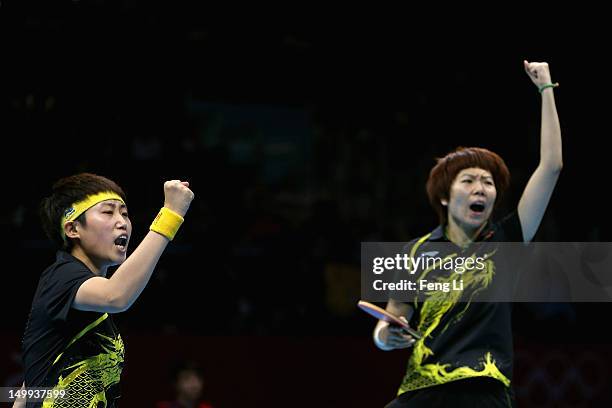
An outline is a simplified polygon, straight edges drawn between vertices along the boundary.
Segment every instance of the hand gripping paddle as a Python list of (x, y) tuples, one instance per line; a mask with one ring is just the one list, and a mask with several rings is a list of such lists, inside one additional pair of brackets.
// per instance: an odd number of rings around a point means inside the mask
[(364, 301), (359, 301), (357, 306), (367, 313), (379, 319), (390, 323), (390, 324), (399, 326), (416, 339), (421, 339), (422, 335), (417, 331), (410, 327), (405, 321), (401, 319), (397, 316), (371, 303)]

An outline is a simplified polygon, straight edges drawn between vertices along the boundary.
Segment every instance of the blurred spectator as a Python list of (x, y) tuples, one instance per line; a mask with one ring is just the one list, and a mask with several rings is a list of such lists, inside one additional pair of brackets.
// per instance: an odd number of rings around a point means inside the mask
[(203, 398), (206, 383), (204, 375), (202, 370), (198, 364), (192, 361), (185, 361), (177, 364), (172, 375), (175, 392), (175, 398), (171, 401), (161, 401), (156, 404), (156, 408), (213, 408), (213, 406)]

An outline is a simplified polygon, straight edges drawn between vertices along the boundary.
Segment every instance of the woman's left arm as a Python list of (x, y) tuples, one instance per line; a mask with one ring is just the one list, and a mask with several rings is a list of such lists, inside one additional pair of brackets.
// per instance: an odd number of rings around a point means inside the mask
[(563, 165), (562, 160), (562, 146), (560, 125), (555, 104), (553, 89), (558, 85), (551, 82), (550, 70), (547, 63), (530, 62), (524, 61), (525, 70), (531, 79), (540, 91), (542, 99), (541, 111), (540, 160), (539, 164), (527, 183), (518, 205), (518, 214), (523, 232), (523, 240), (528, 243), (535, 236), (548, 204)]

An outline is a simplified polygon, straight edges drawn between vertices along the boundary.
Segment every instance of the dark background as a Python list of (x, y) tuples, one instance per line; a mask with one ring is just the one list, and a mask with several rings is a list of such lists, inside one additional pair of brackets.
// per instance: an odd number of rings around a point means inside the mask
[[(423, 185), (435, 158), (458, 146), (484, 146), (504, 156), (514, 180), (503, 210), (513, 209), (538, 160), (540, 96), (521, 66), (523, 59), (549, 62), (553, 79), (562, 85), (554, 91), (563, 131), (564, 169), (536, 239), (546, 241), (610, 241), (608, 196), (609, 64), (603, 56), (605, 34), (592, 9), (589, 19), (559, 20), (525, 16), (507, 25), (489, 17), (476, 24), (463, 19), (437, 20), (435, 14), (404, 13), (404, 18), (330, 18), (315, 22), (305, 10), (293, 10), (282, 18), (257, 19), (245, 9), (225, 20), (197, 4), (178, 7), (103, 0), (91, 2), (58, 2), (41, 6), (1, 2), (2, 72), (0, 91), (3, 190), (1, 219), (4, 247), (0, 379), (7, 385), (19, 377), (19, 343), (39, 273), (53, 261), (54, 252), (39, 226), (35, 207), (56, 179), (81, 171), (95, 172), (117, 181), (126, 191), (134, 229), (131, 250), (140, 242), (163, 200), (163, 181), (178, 178), (189, 181), (196, 197), (180, 233), (164, 254), (149, 285), (132, 309), (115, 317), (126, 340), (127, 364), (122, 387), (126, 406), (147, 406), (172, 395), (168, 372), (174, 360), (186, 358), (200, 362), (206, 369), (209, 398), (219, 407), (296, 405), (300, 406), (382, 406), (394, 397), (409, 353), (377, 351), (369, 338), (375, 321), (358, 311), (360, 241), (404, 241), (435, 228), (436, 217), (428, 205)], [(603, 406), (609, 403), (610, 337), (605, 321), (611, 310), (609, 304), (517, 304), (515, 309), (516, 389), (522, 406)]]

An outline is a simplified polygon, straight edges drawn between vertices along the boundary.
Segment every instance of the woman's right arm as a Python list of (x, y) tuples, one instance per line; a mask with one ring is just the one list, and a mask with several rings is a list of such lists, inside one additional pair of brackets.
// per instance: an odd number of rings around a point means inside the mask
[[(374, 342), (379, 349), (386, 351), (408, 348), (413, 346), (415, 339), (399, 327), (389, 325), (389, 323), (379, 319), (375, 328), (373, 335)], [(391, 313), (403, 319), (407, 322), (411, 319), (414, 309), (408, 304), (391, 299), (387, 304), (386, 310)]]
[[(169, 238), (150, 230), (141, 243), (116, 271), (111, 278), (99, 277), (94, 277), (85, 281), (79, 288), (74, 300), (73, 307), (78, 310), (114, 313), (125, 311), (133, 304), (147, 284), (161, 255), (169, 242)], [(165, 199), (164, 206), (183, 217), (186, 213), (194, 196), (193, 192), (188, 187), (188, 183), (175, 180), (164, 183), (164, 189)]]

